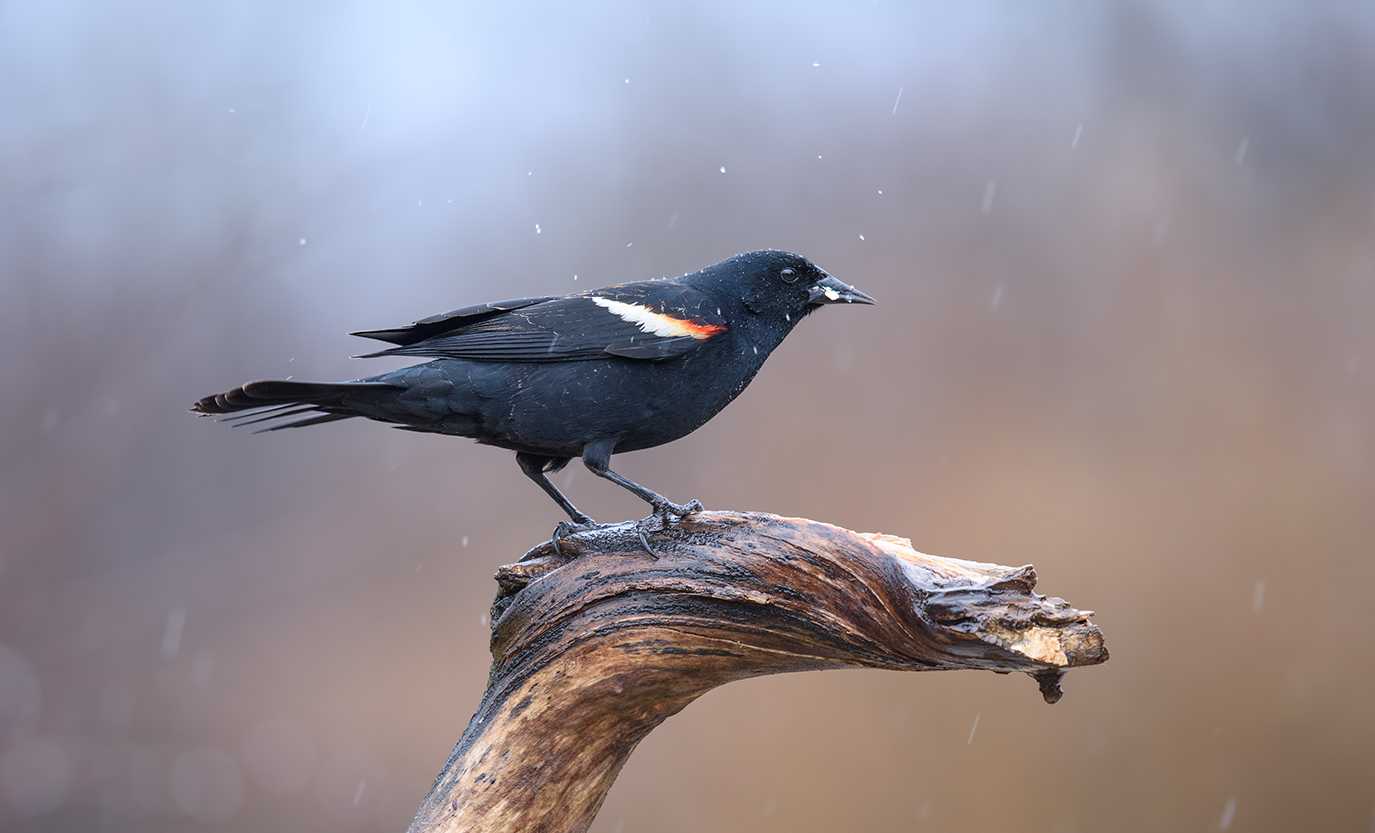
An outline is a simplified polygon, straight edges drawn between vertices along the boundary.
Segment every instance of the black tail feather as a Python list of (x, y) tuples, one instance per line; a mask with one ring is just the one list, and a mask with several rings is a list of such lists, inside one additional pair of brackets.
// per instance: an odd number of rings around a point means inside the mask
[(415, 325), (409, 327), (368, 331), (358, 331), (350, 333), (350, 335), (398, 344), (404, 344), (415, 337), (414, 333)]
[(296, 403), (288, 403), (280, 405), (260, 408), (244, 412), (239, 412), (231, 416), (220, 417), (217, 421), (224, 423), (233, 423), (274, 412), (296, 407)]
[[(325, 413), (320, 415), (256, 430), (252, 433), (262, 433), (273, 432), (292, 428), (305, 427), (353, 418), (356, 414), (345, 414)], [(282, 414), (277, 416), (286, 416)]]
[(281, 411), (274, 409), (274, 412), (264, 415), (252, 414), (255, 418), (245, 420), (237, 423), (232, 427), (237, 428), (277, 419), (315, 412), (318, 410), (316, 406), (308, 405), (307, 406)]
[(326, 383), (283, 380), (270, 380), (249, 383), (226, 392), (203, 398), (194, 404), (191, 411), (203, 415), (237, 414), (220, 419), (239, 427), (305, 415), (304, 419), (276, 424), (254, 431), (258, 433), (327, 423), (362, 415), (354, 408), (371, 394), (399, 390), (403, 386), (382, 382), (368, 382)]
[(199, 400), (190, 408), (194, 412), (204, 414), (224, 414), (285, 405), (314, 405), (321, 406), (338, 404), (347, 397), (362, 395), (372, 392), (398, 389), (399, 386), (383, 382), (357, 382), (335, 383), (303, 382), (284, 380), (268, 380), (248, 383), (237, 388)]

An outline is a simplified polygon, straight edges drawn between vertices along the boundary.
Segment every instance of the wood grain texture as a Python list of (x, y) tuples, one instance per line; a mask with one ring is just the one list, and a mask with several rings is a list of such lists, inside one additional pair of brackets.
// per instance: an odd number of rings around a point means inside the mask
[(701, 512), (651, 537), (658, 558), (644, 554), (629, 523), (564, 540), (559, 554), (546, 542), (496, 573), (500, 588), (492, 609), (492, 669), (481, 703), (410, 826), (411, 833), (514, 831), (569, 833), (587, 830), (630, 752), (654, 727), (708, 690), (732, 680), (782, 672), (847, 667), (917, 670), (979, 669), (1033, 674), (1048, 702), (1058, 701), (1064, 669), (1104, 662), (1108, 656), (1101, 634), (1084, 611), (1034, 593), (1036, 571), (927, 555), (914, 551), (907, 540), (881, 534), (860, 534), (815, 521), (749, 513)]

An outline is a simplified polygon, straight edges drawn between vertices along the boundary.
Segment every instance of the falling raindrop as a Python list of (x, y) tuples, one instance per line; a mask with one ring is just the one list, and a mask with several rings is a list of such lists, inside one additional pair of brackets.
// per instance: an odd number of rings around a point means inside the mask
[(176, 657), (179, 651), (182, 634), (186, 619), (186, 612), (184, 608), (178, 606), (167, 613), (165, 620), (161, 644), (161, 654), (166, 660)]
[(17, 738), (19, 728), (30, 728), (36, 724), (42, 711), (43, 697), (42, 688), (35, 669), (28, 659), (0, 643), (0, 736), (8, 736), (12, 731)]
[(1077, 147), (1083, 134), (1083, 124), (1079, 123), (1076, 127), (1071, 143), (1071, 150), (1077, 149)]
[(1235, 818), (1237, 807), (1237, 801), (1235, 797), (1230, 797), (1225, 803), (1219, 820), (1218, 829), (1221, 831), (1227, 831), (1231, 826)]
[(997, 192), (997, 184), (996, 180), (988, 180), (985, 185), (981, 206), (982, 213), (986, 215), (990, 213), (994, 205)]
[(967, 739), (967, 745), (972, 745), (981, 717), (981, 712), (976, 714)]
[(896, 115), (905, 89), (900, 87), (891, 111), (891, 115)]

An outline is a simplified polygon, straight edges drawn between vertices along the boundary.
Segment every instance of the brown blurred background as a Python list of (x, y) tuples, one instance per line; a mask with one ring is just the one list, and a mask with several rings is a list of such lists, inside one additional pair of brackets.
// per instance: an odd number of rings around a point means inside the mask
[[(735, 405), (690, 438), (621, 463), (669, 495), (907, 535), (923, 550), (1040, 568), (1043, 591), (1098, 610), (1114, 659), (1068, 677), (1064, 702), (1047, 708), (1027, 678), (858, 671), (762, 678), (715, 691), (649, 736), (613, 789), (594, 831), (1367, 831), (1375, 829), (1375, 468), (1375, 8), (1354, 3), (580, 4), (579, 10), (448, 3), (0, 3), (0, 831), (401, 831), (473, 709), (487, 673), (485, 617), (495, 568), (546, 536), (559, 515), (503, 452), (358, 422), (256, 438), (185, 414), (194, 398), (255, 377), (349, 378), (394, 365), (349, 361), (365, 344), (345, 335), (473, 302), (681, 272), (751, 247), (793, 247), (880, 298), (878, 308), (827, 310), (806, 322)], [(644, 507), (573, 466), (558, 478), (594, 516), (628, 518)]]

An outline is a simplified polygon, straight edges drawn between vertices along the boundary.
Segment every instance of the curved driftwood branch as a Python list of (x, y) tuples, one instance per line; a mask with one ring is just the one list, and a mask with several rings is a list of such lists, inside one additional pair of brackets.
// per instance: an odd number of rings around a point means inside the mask
[(557, 554), (547, 542), (496, 573), (500, 589), (492, 610), (492, 670), (482, 702), (418, 812), (410, 833), (512, 831), (585, 832), (630, 752), (655, 726), (705, 692), (731, 680), (781, 672), (846, 667), (922, 670), (974, 669), (1030, 673), (1048, 702), (1058, 701), (1064, 669), (1107, 660), (1101, 632), (1087, 620), (1091, 613), (1034, 593), (1036, 571), (920, 554), (905, 539), (879, 534), (859, 534), (816, 521), (761, 515), (704, 511), (651, 537), (658, 557), (646, 555), (629, 523), (565, 540)]

